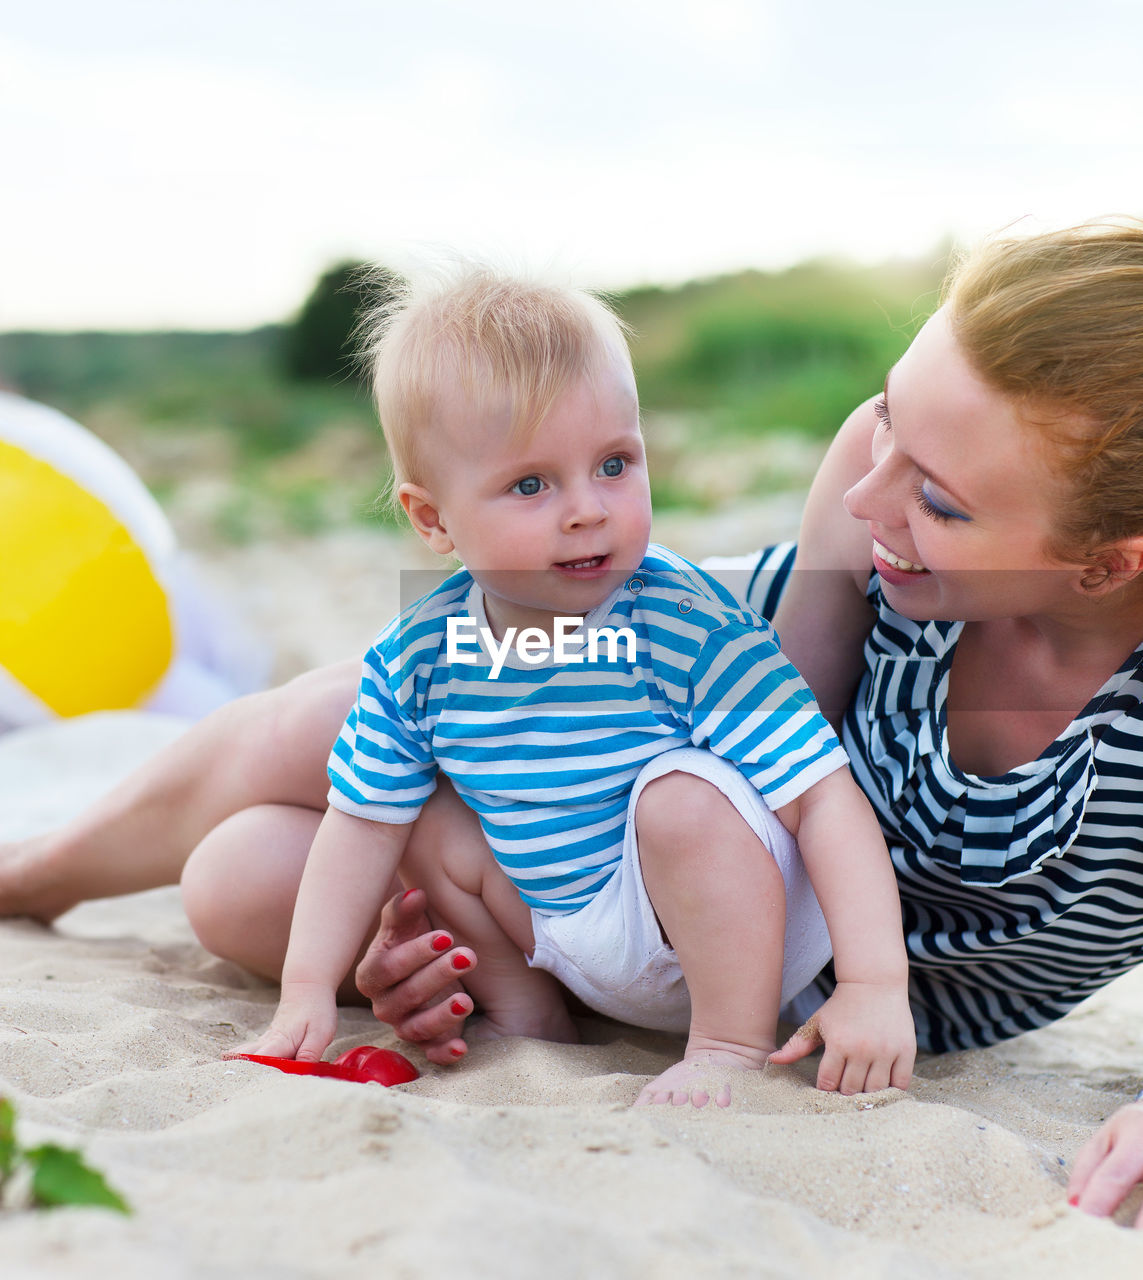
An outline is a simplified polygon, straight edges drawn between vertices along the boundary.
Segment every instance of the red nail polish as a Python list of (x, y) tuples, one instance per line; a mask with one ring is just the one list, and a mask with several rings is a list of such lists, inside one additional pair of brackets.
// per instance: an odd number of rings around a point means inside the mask
[(410, 896), (417, 890), (413, 889), (409, 889), (404, 892), (402, 896), (402, 901), (406, 900)]
[(441, 952), (448, 950), (453, 944), (451, 937), (446, 934), (442, 934), (433, 939), (431, 946), (434, 951)]
[(465, 1051), (458, 1048), (454, 1048), (450, 1050), (451, 1055), (455, 1058), (459, 1058), (463, 1056)]
[(471, 967), (471, 961), (466, 957), (462, 955), (456, 955), (452, 961), (452, 967), (457, 970), (463, 971)]
[(1078, 1206), (1079, 1202), (1079, 1195), (1073, 1195), (1068, 1197), (1068, 1204), (1073, 1207)]
[(458, 1000), (453, 1000), (450, 1005), (450, 1011), (455, 1015), (462, 1015), (467, 1012), (463, 1003)]

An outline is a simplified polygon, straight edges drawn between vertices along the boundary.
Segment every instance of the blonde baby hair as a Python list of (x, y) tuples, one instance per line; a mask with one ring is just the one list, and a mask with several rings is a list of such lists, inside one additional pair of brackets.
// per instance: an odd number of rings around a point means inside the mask
[(617, 365), (631, 369), (624, 324), (601, 299), (582, 289), (547, 284), (496, 271), (491, 267), (464, 262), (424, 271), (398, 289), (395, 297), (366, 317), (363, 327), (363, 354), (370, 372), (375, 402), (394, 468), (393, 488), (405, 481), (425, 482), (425, 438), (432, 433), (446, 402), (459, 395), (475, 412), (508, 410), (511, 433), (523, 439), (542, 421), (558, 398), (581, 378), (591, 378)]
[(944, 291), (953, 331), (964, 356), (986, 383), (1013, 399), (1025, 420), (1043, 433), (1072, 489), (1058, 516), (1051, 552), (1062, 561), (1099, 563), (1103, 552), (1120, 540), (1143, 534), (1143, 220), (1119, 218), (1021, 238), (993, 238), (966, 255), (952, 270)]

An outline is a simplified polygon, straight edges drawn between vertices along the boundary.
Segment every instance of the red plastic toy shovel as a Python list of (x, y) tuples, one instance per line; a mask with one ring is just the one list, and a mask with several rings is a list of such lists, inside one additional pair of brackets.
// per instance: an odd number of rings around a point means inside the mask
[(342, 1054), (333, 1062), (309, 1062), (286, 1058), (241, 1053), (235, 1057), (273, 1067), (286, 1073), (327, 1077), (362, 1083), (375, 1082), (385, 1086), (409, 1082), (418, 1078), (419, 1073), (409, 1060), (397, 1051), (370, 1046), (358, 1046)]

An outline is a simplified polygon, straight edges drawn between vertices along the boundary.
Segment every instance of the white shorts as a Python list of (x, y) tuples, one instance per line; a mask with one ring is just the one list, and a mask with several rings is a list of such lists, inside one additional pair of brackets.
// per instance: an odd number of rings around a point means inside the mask
[(681, 1033), (689, 1030), (690, 999), (676, 954), (664, 941), (641, 872), (634, 817), (636, 803), (645, 784), (672, 771), (691, 774), (712, 783), (728, 798), (775, 859), (786, 885), (786, 916), (781, 1004), (785, 1005), (815, 978), (832, 954), (827, 928), (795, 841), (751, 783), (733, 765), (707, 751), (683, 747), (656, 757), (637, 777), (630, 797), (621, 863), (597, 896), (579, 911), (557, 914), (531, 913), (536, 947), (530, 964), (550, 972), (590, 1008), (627, 1023), (651, 1029)]

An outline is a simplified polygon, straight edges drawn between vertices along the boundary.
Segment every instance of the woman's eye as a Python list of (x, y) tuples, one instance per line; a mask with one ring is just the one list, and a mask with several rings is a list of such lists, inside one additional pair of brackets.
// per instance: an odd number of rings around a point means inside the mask
[(611, 478), (619, 477), (627, 467), (626, 459), (618, 456), (614, 456), (604, 461), (600, 468), (600, 473), (606, 477)]
[(925, 490), (923, 485), (919, 484), (914, 487), (914, 497), (920, 510), (928, 517), (939, 522), (944, 522), (954, 520), (970, 522), (970, 517), (958, 512), (942, 506), (935, 502)]
[(914, 487), (914, 497), (920, 510), (928, 517), (939, 522), (947, 521), (953, 518), (951, 513), (943, 510), (935, 505), (919, 484)]
[(891, 422), (887, 403), (884, 396), (879, 396), (873, 402), (872, 407), (880, 425), (891, 428)]
[(528, 476), (517, 482), (512, 488), (512, 492), (525, 496), (535, 496), (540, 492), (543, 486), (542, 481), (536, 476)]

